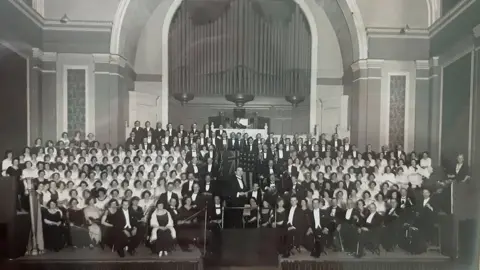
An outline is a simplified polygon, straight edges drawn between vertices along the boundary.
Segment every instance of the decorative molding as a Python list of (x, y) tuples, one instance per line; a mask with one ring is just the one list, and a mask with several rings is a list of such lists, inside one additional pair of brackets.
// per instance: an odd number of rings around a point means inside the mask
[(354, 82), (362, 80), (380, 80), (383, 78), (381, 77), (360, 77), (355, 79), (351, 82)]
[(44, 30), (63, 31), (90, 31), (111, 32), (113, 26), (112, 22), (104, 21), (89, 21), (71, 20), (67, 23), (63, 23), (58, 20), (44, 19), (41, 14), (31, 7), (27, 5), (24, 1), (18, 0), (7, 0), (28, 18), (34, 23), (38, 26)]
[(119, 55), (120, 51), (119, 45), (120, 43), (121, 30), (123, 25), (125, 15), (128, 8), (130, 4), (130, 0), (122, 0), (119, 4), (114, 18), (111, 38), (110, 47), (110, 53)]
[(416, 69), (419, 70), (429, 70), (430, 68), (430, 61), (428, 60), (417, 60), (415, 61)]
[(55, 52), (44, 52), (42, 51), (38, 48), (32, 48), (32, 54), (33, 58), (39, 59), (43, 62), (56, 62), (58, 58), (58, 54)]
[(51, 73), (53, 74), (57, 72), (56, 70), (46, 70), (41, 68), (37, 66), (34, 66), (33, 69), (36, 70), (37, 70), (43, 73)]
[(0, 45), (1, 45), (5, 47), (19, 55), (23, 58), (27, 59), (30, 57), (24, 52), (23, 52), (14, 46), (10, 43), (4, 40), (0, 40)]
[(45, 17), (45, 5), (44, 0), (32, 0), (32, 7), (40, 16)]
[(477, 0), (462, 0), (448, 12), (444, 15), (442, 16), (434, 23), (429, 27), (430, 33), (430, 37), (432, 37), (439, 33), (442, 29), (452, 22), (453, 20), (459, 16), (473, 4)]
[(357, 3), (357, 0), (346, 0), (347, 4), (351, 12), (355, 26), (356, 29), (359, 48), (359, 59), (367, 59), (368, 57), (368, 41), (366, 29), (361, 13), (360, 9)]
[(94, 71), (94, 74), (97, 75), (106, 75), (117, 76), (121, 78), (124, 78), (124, 76), (118, 73), (105, 71)]
[(365, 69), (381, 69), (383, 66), (384, 60), (382, 59), (361, 59), (351, 65), (352, 71), (354, 72), (358, 70)]
[(160, 74), (137, 74), (136, 77), (136, 81), (139, 82), (162, 82), (163, 76)]
[(16, 0), (7, 0), (14, 6), (28, 18), (34, 23), (38, 26), (42, 28), (44, 20), (42, 16), (31, 7), (27, 5), (24, 1)]
[(432, 57), (429, 61), (430, 61), (430, 66), (433, 67), (439, 66), (439, 57), (437, 56)]
[(368, 37), (375, 38), (392, 38), (409, 39), (407, 38), (414, 39), (429, 39), (429, 33), (428, 29), (424, 28), (412, 28), (408, 29), (399, 27), (398, 28), (388, 27), (370, 27), (366, 29)]

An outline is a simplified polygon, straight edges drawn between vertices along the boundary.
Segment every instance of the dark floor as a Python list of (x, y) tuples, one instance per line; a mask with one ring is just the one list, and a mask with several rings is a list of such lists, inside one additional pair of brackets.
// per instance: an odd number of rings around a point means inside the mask
[(139, 247), (135, 256), (130, 256), (128, 253), (124, 258), (120, 258), (117, 253), (107, 249), (103, 250), (99, 248), (90, 249), (86, 248), (82, 249), (67, 248), (59, 252), (48, 252), (44, 254), (35, 256), (25, 256), (15, 260), (20, 261), (53, 261), (57, 262), (74, 261), (88, 262), (97, 261), (101, 262), (120, 261), (150, 261), (154, 260), (169, 261), (197, 261), (201, 260), (201, 254), (198, 249), (194, 249), (190, 252), (185, 252), (177, 250), (170, 253), (166, 256), (159, 258), (157, 254), (153, 254), (150, 250), (144, 247)]

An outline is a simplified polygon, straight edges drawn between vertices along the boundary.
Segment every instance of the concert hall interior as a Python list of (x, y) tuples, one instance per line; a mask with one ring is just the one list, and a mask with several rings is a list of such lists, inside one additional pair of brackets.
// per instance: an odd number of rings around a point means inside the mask
[(0, 151), (3, 155), (0, 170), (0, 264), (2, 269), (48, 269), (56, 267), (75, 269), (230, 269), (235, 266), (253, 269), (471, 269), (480, 262), (479, 240), (480, 110), (480, 0), (0, 0)]

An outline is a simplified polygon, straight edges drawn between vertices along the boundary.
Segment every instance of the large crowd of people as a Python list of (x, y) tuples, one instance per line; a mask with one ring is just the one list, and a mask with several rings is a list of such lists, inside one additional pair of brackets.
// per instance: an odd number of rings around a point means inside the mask
[[(207, 124), (201, 129), (195, 124), (188, 130), (182, 125), (175, 129), (170, 123), (164, 130), (159, 122), (154, 129), (147, 121), (143, 128), (138, 120), (125, 144), (113, 146), (109, 143), (100, 144), (92, 133), (84, 137), (78, 132), (71, 136), (64, 132), (56, 142), (38, 139), (20, 153), (6, 152), (1, 169), (4, 176), (13, 176), (18, 179), (19, 209), (29, 209), (27, 180), (32, 180), (41, 205), (45, 249), (58, 251), (67, 246), (111, 248), (123, 257), (126, 251), (133, 255), (139, 245), (144, 244), (160, 256), (166, 256), (177, 246), (186, 251), (202, 242), (204, 215), (206, 210), (209, 233), (209, 250), (215, 253), (221, 251), (221, 228), (272, 228), (278, 234), (278, 252), (286, 258), (303, 246), (316, 258), (328, 249), (348, 252), (361, 258), (367, 250), (378, 254), (380, 246), (389, 251), (399, 247), (414, 253), (425, 252), (427, 244), (433, 240), (435, 216), (439, 209), (433, 192), (423, 184), (433, 173), (432, 162), (428, 153), (404, 153), (401, 144), (390, 150), (386, 146), (376, 153), (369, 144), (362, 153), (346, 138), (340, 139), (336, 133), (328, 140), (325, 135), (301, 137), (269, 134), (267, 138), (239, 133), (228, 134), (221, 126), (216, 129)], [(464, 180), (468, 179), (468, 166), (463, 163), (463, 156), (459, 154), (457, 164), (449, 173), (450, 178)], [(239, 162), (232, 170), (226, 156), (233, 151), (238, 154)]]

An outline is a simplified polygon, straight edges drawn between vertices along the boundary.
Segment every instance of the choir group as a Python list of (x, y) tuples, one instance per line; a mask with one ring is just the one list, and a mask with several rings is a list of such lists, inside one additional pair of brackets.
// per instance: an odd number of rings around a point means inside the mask
[[(216, 253), (221, 251), (221, 228), (271, 228), (278, 234), (278, 252), (287, 258), (303, 246), (316, 258), (329, 248), (362, 257), (366, 250), (379, 254), (380, 246), (389, 251), (399, 247), (413, 253), (424, 252), (428, 243), (434, 240), (435, 217), (438, 211), (436, 196), (423, 184), (433, 172), (431, 160), (427, 152), (406, 154), (399, 144), (393, 151), (384, 146), (377, 154), (369, 144), (363, 153), (346, 139), (339, 139), (335, 133), (329, 141), (324, 134), (320, 136), (276, 136), (269, 134), (267, 138), (238, 133), (227, 134), (221, 125), (217, 130), (207, 123), (201, 131), (195, 123), (188, 132), (182, 125), (175, 129), (169, 123), (164, 130), (159, 122), (154, 129), (147, 121), (143, 128), (137, 120), (125, 145), (100, 144), (92, 133), (84, 137), (77, 131), (72, 138), (64, 132), (57, 142), (37, 140), (19, 155), (7, 150), (1, 169), (4, 176), (10, 175), (18, 178), (19, 208), (29, 209), (27, 180), (32, 180), (41, 205), (45, 249), (58, 251), (67, 246), (90, 247), (97, 245), (114, 249), (122, 258), (127, 250), (132, 256), (139, 245), (144, 244), (160, 256), (166, 256), (177, 246), (186, 251), (204, 241), (202, 229), (206, 224), (210, 233), (209, 251)], [(463, 163), (463, 156), (459, 155), (457, 165), (449, 172), (449, 177), (464, 180), (468, 178), (468, 166)], [(233, 169), (228, 168), (229, 152), (240, 158)], [(204, 212), (208, 218), (204, 225)]]

